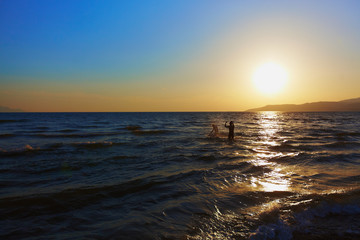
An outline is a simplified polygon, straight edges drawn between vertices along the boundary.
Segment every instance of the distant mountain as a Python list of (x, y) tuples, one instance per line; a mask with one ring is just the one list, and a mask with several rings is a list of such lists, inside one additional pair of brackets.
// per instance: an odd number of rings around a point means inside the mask
[(350, 99), (337, 102), (317, 102), (301, 104), (297, 105), (298, 104), (290, 104), (272, 105), (268, 105), (263, 107), (246, 110), (251, 112), (256, 111), (275, 111), (298, 112), (315, 112), (324, 111), (328, 112), (351, 111), (360, 111), (360, 98), (353, 98), (355, 99)]
[(0, 106), (0, 112), (23, 112), (23, 110), (19, 109), (13, 109), (8, 107)]

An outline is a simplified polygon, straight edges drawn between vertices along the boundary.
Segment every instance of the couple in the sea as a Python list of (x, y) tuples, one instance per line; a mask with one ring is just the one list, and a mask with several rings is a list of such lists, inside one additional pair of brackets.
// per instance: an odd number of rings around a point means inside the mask
[[(234, 123), (232, 120), (228, 126), (226, 121), (225, 123), (225, 127), (229, 129), (228, 140), (233, 141), (234, 139), (234, 127), (235, 129)], [(218, 128), (216, 124), (212, 124), (213, 129), (212, 130), (209, 134), (210, 137), (217, 137), (219, 136), (219, 132)]]

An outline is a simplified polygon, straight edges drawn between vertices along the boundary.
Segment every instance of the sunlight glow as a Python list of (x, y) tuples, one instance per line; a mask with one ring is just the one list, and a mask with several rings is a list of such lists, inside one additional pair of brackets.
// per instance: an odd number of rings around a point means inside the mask
[(253, 77), (253, 81), (258, 90), (259, 90), (263, 93), (269, 94), (273, 94), (279, 92), (283, 87), (288, 79), (288, 75), (286, 71), (281, 65), (271, 62), (269, 62), (259, 67), (254, 73)]

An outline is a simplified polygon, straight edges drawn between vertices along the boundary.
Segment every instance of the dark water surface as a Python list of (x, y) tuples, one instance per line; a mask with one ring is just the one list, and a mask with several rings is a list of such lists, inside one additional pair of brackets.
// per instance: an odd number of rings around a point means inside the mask
[[(360, 113), (292, 113), (264, 112), (260, 113), (0, 113), (0, 239), (249, 239), (360, 239)], [(235, 123), (235, 142), (228, 142), (223, 124), (232, 119)], [(207, 137), (213, 123), (218, 124), (222, 136), (216, 139)]]

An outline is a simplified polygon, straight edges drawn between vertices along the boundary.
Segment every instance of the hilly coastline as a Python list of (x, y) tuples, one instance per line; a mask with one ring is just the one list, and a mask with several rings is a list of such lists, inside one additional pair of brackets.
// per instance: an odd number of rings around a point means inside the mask
[(0, 112), (25, 112), (21, 109), (13, 109), (8, 107), (2, 106), (0, 106)]
[(269, 105), (263, 107), (250, 109), (249, 108), (248, 112), (261, 111), (274, 111), (297, 112), (332, 112), (355, 111), (360, 111), (360, 97), (358, 98), (350, 99), (336, 102), (334, 101), (326, 101), (316, 102), (301, 104), (291, 104)]

